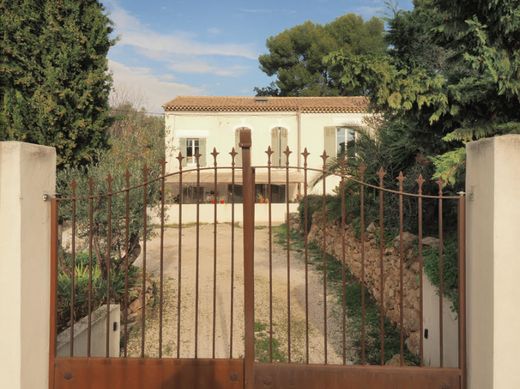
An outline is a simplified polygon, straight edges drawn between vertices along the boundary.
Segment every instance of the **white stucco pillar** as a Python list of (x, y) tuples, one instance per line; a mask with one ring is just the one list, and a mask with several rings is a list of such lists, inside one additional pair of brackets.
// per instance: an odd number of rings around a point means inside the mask
[(42, 199), (45, 193), (54, 194), (55, 188), (56, 155), (53, 148), (18, 142), (0, 142), (0, 323), (0, 387), (12, 389), (48, 389), (50, 277), (50, 204)]
[(466, 189), (468, 198), (467, 205), (467, 289), (468, 385), (469, 389), (503, 389), (520, 388), (520, 371), (518, 367), (520, 342), (520, 135), (507, 135), (470, 143), (467, 147), (467, 166)]

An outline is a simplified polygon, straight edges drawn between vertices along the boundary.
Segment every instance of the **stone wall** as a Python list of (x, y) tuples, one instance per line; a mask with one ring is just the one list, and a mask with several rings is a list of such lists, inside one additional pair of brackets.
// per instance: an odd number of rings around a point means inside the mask
[[(419, 355), (420, 329), (420, 265), (418, 259), (414, 253), (417, 237), (410, 233), (404, 231), (403, 236), (403, 327), (407, 346), (412, 353)], [(321, 215), (317, 213), (313, 215), (313, 224), (309, 233), (309, 241), (314, 243), (323, 248), (323, 236), (325, 232), (326, 242), (326, 252), (342, 261), (342, 236), (345, 240), (345, 263), (356, 278), (360, 280), (362, 275), (361, 254), (361, 242), (356, 237), (353, 227), (348, 224), (343, 232), (341, 226), (329, 223), (323, 223)], [(393, 323), (399, 325), (400, 321), (400, 247), (399, 236), (395, 236), (391, 247), (385, 247), (383, 260), (384, 268), (383, 276), (384, 286), (383, 300), (386, 317)], [(380, 264), (380, 248), (375, 236), (379, 234), (377, 227), (372, 223), (367, 227), (365, 235), (365, 284), (368, 292), (372, 295), (379, 305), (381, 305), (380, 288), (381, 277)], [(423, 246), (437, 246), (439, 243), (438, 239), (431, 237), (424, 237)]]

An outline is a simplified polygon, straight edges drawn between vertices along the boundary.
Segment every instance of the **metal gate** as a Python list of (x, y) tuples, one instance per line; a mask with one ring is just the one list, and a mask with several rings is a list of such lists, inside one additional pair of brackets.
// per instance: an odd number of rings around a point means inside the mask
[[(201, 167), (198, 153), (193, 156), (194, 166), (186, 166), (180, 153), (177, 172), (166, 174), (164, 161), (154, 176), (145, 166), (141, 182), (131, 183), (128, 171), (125, 177), (110, 177), (96, 190), (94, 181), (71, 182), (71, 194), (52, 198), (50, 388), (249, 388), (419, 388), (466, 389), (465, 298), (465, 194), (445, 195), (440, 181), (436, 195), (423, 194), (423, 176), (416, 178), (416, 192), (404, 192), (405, 178), (399, 173), (396, 189), (383, 187), (385, 171), (378, 170), (378, 185), (365, 178), (364, 165), (353, 175), (346, 158), (333, 159), (334, 169), (323, 152), (321, 169), (309, 168), (307, 148), (301, 153), (304, 165), (292, 166), (290, 148), (285, 149), (285, 166), (272, 166), (270, 147), (266, 152), (266, 165), (251, 166), (251, 132), (242, 129), (240, 139), (242, 167), (235, 164), (237, 153), (233, 148), (228, 166), (217, 165), (218, 151), (213, 149), (213, 166)], [(425, 263), (437, 278), (438, 296), (434, 353), (436, 367), (425, 367), (425, 344), (430, 329), (425, 327), (424, 280), (426, 243), (433, 262)], [(456, 366), (447, 367), (447, 348), (453, 349), (452, 338), (447, 339), (445, 304), (449, 297), (456, 312)], [(276, 183), (284, 187), (285, 203), (273, 204), (272, 189)], [(325, 195), (331, 180), (337, 185), (334, 207)], [(285, 228), (279, 228), (273, 221), (273, 211), (285, 213)], [(195, 188), (196, 196), (187, 204), (186, 184)], [(299, 220), (289, 217), (295, 201), (299, 203)], [(200, 222), (209, 209), (213, 220), (208, 224)], [(255, 231), (262, 230), (264, 241), (255, 242)], [(321, 197), (310, 195), (317, 181)], [(218, 222), (224, 212), (230, 219), (227, 225)], [(437, 237), (425, 243), (424, 230)], [(255, 252), (261, 248), (266, 255), (261, 262)], [(206, 198), (200, 194), (204, 185), (210, 189)], [(254, 217), (261, 212), (268, 216), (261, 222)], [(412, 238), (407, 229), (412, 223), (416, 234)], [(121, 315), (114, 319), (114, 308), (121, 309)], [(218, 196), (224, 182), (225, 199)], [(131, 265), (139, 262), (139, 274)], [(457, 240), (444, 240), (447, 233)], [(392, 228), (384, 224), (392, 217)], [(219, 231), (226, 229), (226, 241)], [(389, 241), (391, 231), (398, 235)], [(167, 219), (171, 211), (176, 220)], [(156, 211), (155, 222), (149, 218)]]

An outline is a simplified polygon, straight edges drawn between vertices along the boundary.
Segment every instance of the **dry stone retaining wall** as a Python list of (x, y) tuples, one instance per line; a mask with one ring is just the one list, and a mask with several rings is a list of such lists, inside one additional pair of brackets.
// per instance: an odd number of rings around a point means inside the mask
[[(417, 237), (411, 233), (403, 232), (403, 327), (408, 348), (414, 354), (419, 355), (420, 327), (420, 264), (414, 249)], [(323, 248), (323, 237), (325, 233), (326, 247), (326, 252), (341, 261), (342, 257), (342, 238), (345, 238), (345, 263), (356, 278), (361, 280), (361, 242), (356, 237), (353, 227), (348, 224), (344, 231), (340, 225), (329, 223), (323, 223), (321, 214), (317, 213), (313, 215), (313, 224), (309, 232), (309, 241)], [(393, 323), (399, 326), (400, 320), (400, 252), (399, 235), (394, 240), (392, 246), (385, 248), (383, 260), (384, 270), (383, 278), (384, 282), (384, 291), (383, 295), (385, 315)], [(380, 286), (381, 275), (380, 266), (380, 248), (375, 236), (379, 233), (377, 228), (373, 223), (368, 226), (365, 236), (365, 285), (368, 291), (381, 307)], [(423, 246), (438, 246), (438, 239), (431, 237), (424, 237)]]

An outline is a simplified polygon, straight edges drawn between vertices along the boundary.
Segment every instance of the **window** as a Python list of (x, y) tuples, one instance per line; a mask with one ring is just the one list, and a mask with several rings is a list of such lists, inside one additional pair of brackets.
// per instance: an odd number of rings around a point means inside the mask
[(199, 202), (204, 202), (205, 195), (206, 191), (204, 187), (199, 187), (190, 185), (190, 186), (183, 187), (183, 203), (187, 204), (191, 204)]
[(195, 156), (199, 154), (199, 139), (196, 139), (190, 138), (186, 140), (186, 152), (187, 164), (190, 165), (194, 165), (196, 164), (196, 160)]
[[(271, 203), (285, 203), (286, 197), (285, 185), (279, 185), (271, 184)], [(265, 184), (255, 184), (255, 203), (269, 203), (269, 185)], [(243, 185), (235, 185), (234, 190), (234, 199), (235, 203), (239, 203), (243, 202)], [(233, 186), (228, 183), (228, 192), (227, 201), (231, 202), (233, 191)]]
[(344, 154), (348, 157), (355, 157), (355, 147), (356, 133), (354, 129), (345, 127), (337, 128), (336, 141), (336, 156), (340, 156), (340, 155)]
[(180, 150), (184, 158), (182, 162), (182, 166), (195, 166), (197, 161), (195, 156), (200, 153), (200, 158), (199, 162), (200, 166), (206, 166), (206, 138), (180, 138)]
[(282, 127), (276, 127), (271, 130), (271, 146), (273, 153), (272, 158), (271, 156), (272, 165), (276, 167), (280, 167), (285, 166), (286, 162), (286, 156), (284, 152), (287, 146), (287, 129)]
[[(286, 194), (285, 185), (279, 185), (271, 184), (271, 203), (284, 203), (286, 200)], [(255, 184), (255, 195), (257, 203), (268, 203), (270, 195), (269, 192), (269, 185), (265, 184)]]
[(327, 153), (330, 157), (336, 157), (344, 154), (348, 157), (354, 157), (356, 153), (355, 147), (356, 143), (356, 132), (355, 128), (347, 127), (325, 127), (325, 149)]

